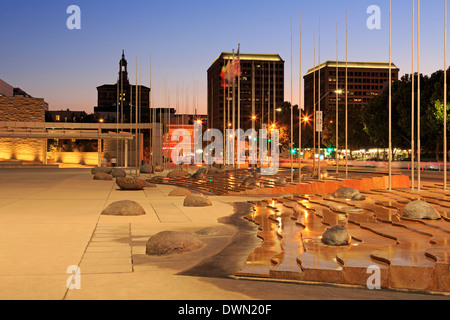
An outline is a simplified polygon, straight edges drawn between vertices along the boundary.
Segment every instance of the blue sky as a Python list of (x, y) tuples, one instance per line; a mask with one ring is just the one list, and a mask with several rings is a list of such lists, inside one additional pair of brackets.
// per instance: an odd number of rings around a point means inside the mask
[[(34, 1), (17, 0), (3, 2), (0, 14), (0, 34), (2, 41), (0, 78), (14, 86), (18, 86), (34, 96), (46, 98), (51, 110), (66, 109), (93, 111), (97, 98), (96, 86), (116, 81), (119, 61), (124, 48), (132, 79), (135, 83), (136, 57), (138, 58), (141, 83), (148, 86), (150, 81), (150, 54), (152, 58), (152, 80), (155, 106), (164, 106), (169, 91), (173, 106), (176, 99), (175, 88), (184, 86), (189, 95), (182, 98), (192, 102), (193, 84), (198, 83), (198, 104), (201, 112), (206, 112), (206, 70), (221, 52), (236, 49), (241, 43), (241, 52), (262, 53), (278, 53), (285, 61), (285, 100), (290, 100), (291, 55), (290, 51), (291, 17), (293, 21), (293, 102), (297, 105), (299, 98), (299, 47), (300, 11), (302, 15), (302, 74), (313, 66), (313, 33), (316, 32), (316, 62), (318, 62), (318, 45), (319, 17), (321, 21), (321, 61), (336, 59), (336, 22), (338, 24), (339, 58), (345, 59), (345, 12), (348, 11), (349, 61), (388, 61), (389, 0), (284, 0), (274, 1), (230, 0), (226, 2), (213, 0), (167, 1), (132, 0), (128, 1), (84, 0), (44, 0)], [(444, 67), (444, 0), (421, 2), (421, 71), (427, 75)], [(399, 67), (401, 75), (411, 72), (411, 46), (412, 0), (393, 0), (392, 60)], [(81, 30), (70, 30), (66, 28), (67, 7), (74, 4), (81, 8)], [(381, 30), (369, 30), (366, 26), (369, 5), (378, 5), (381, 9)]]

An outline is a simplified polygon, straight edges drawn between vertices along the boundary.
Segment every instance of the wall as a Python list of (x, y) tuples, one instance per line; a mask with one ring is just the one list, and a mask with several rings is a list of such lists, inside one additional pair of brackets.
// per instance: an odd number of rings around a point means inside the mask
[[(45, 110), (47, 109), (47, 105), (43, 99), (36, 98), (14, 97), (0, 97), (0, 121), (12, 121), (35, 122), (45, 122)], [(38, 161), (43, 162), (44, 152), (44, 147), (45, 143), (43, 139), (6, 138), (0, 138), (0, 158), (5, 159), (13, 159), (29, 161)]]

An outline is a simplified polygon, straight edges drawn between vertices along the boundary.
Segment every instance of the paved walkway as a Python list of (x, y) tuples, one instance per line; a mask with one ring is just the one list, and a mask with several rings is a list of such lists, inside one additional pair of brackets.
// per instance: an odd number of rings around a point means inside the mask
[[(178, 274), (195, 266), (205, 259), (219, 254), (230, 244), (238, 228), (220, 223), (219, 218), (230, 216), (233, 212), (232, 202), (244, 202), (262, 197), (229, 197), (210, 196), (213, 206), (204, 208), (187, 208), (182, 206), (183, 198), (167, 196), (174, 186), (160, 185), (140, 191), (122, 191), (117, 189), (114, 181), (93, 181), (89, 169), (0, 169), (0, 178), (0, 299), (180, 299), (184, 300), (211, 299), (235, 300), (242, 299), (448, 299), (444, 297), (402, 293), (383, 290), (377, 291), (329, 286), (318, 286), (258, 281), (237, 280), (221, 276), (182, 275)], [(174, 231), (194, 232), (204, 228), (217, 228), (218, 234), (203, 237), (206, 247), (195, 252), (168, 258), (156, 258), (145, 255), (145, 244), (149, 237), (161, 231), (169, 230)], [(138, 201), (148, 213), (144, 216), (134, 217), (101, 216), (101, 211), (112, 202), (125, 199)], [(225, 257), (223, 261), (243, 266), (249, 253), (253, 251), (258, 240), (255, 233), (255, 243), (243, 244), (238, 253)], [(78, 266), (80, 270), (80, 289), (68, 290), (67, 285), (69, 266)]]

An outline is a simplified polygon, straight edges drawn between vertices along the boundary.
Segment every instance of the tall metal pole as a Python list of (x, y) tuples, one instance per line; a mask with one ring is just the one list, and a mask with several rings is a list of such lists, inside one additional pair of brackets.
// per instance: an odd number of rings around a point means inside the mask
[(448, 190), (447, 189), (447, 0), (445, 0), (445, 30), (444, 35), (445, 39), (444, 40), (444, 191)]
[(412, 0), (412, 80), (411, 78), (412, 84), (412, 89), (411, 112), (411, 190), (414, 191), (415, 187), (415, 165), (414, 167), (415, 161), (415, 79), (414, 66), (415, 60), (414, 56), (415, 46), (415, 0)]
[(293, 92), (293, 85), (292, 87), (293, 79), (293, 69), (292, 40), (292, 15), (291, 17), (291, 95), (290, 99), (291, 103), (291, 128), (290, 147), (291, 169), (291, 182), (294, 183), (294, 178), (293, 159), (293, 155), (292, 151), (293, 147), (293, 139), (294, 141), (293, 134), (293, 98), (292, 100)]
[(347, 180), (348, 178), (348, 126), (348, 19), (347, 17), (348, 15), (346, 10), (346, 56), (345, 87), (345, 150), (346, 148), (345, 155), (345, 176)]
[(392, 0), (390, 0), (389, 3), (389, 190), (392, 190), (392, 75), (391, 68), (392, 70), (391, 59), (391, 4)]
[[(237, 124), (238, 134), (237, 141), (238, 145), (240, 144), (240, 140), (241, 136), (240, 133), (241, 123), (241, 115), (240, 104), (241, 100), (240, 95), (240, 84), (241, 76), (240, 57), (240, 44), (238, 44), (238, 58), (239, 64), (238, 81), (238, 101), (238, 105), (237, 110), (238, 108)], [(240, 160), (238, 163), (238, 168), (240, 169), (241, 167)]]
[(298, 104), (299, 112), (299, 151), (298, 155), (299, 163), (299, 183), (301, 183), (302, 176), (301, 171), (302, 173), (301, 161), (302, 139), (302, 85), (302, 16), (300, 11), (300, 40), (299, 38), (300, 46), (300, 51), (299, 72), (299, 106)]
[(313, 83), (313, 147), (313, 171), (315, 171), (316, 167), (316, 157), (315, 159), (316, 151), (316, 101), (316, 48), (315, 31), (314, 34), (314, 61), (313, 66), (314, 64)]
[(418, 129), (417, 136), (418, 134), (417, 141), (418, 160), (418, 164), (417, 168), (418, 172), (417, 178), (418, 184), (417, 190), (421, 192), (421, 173), (420, 169), (421, 165), (421, 116), (421, 100), (420, 102), (421, 96), (421, 91), (420, 84), (421, 86), (420, 63), (420, 0), (418, 0), (418, 59), (418, 89), (417, 95), (418, 99), (417, 106), (417, 119), (418, 123), (417, 124)]
[[(320, 66), (321, 60), (321, 21), (319, 17), (319, 54), (319, 62), (318, 60), (319, 65), (318, 84), (318, 111), (321, 112), (321, 70)], [(318, 161), (318, 178), (319, 182), (321, 180), (320, 173), (320, 169), (321, 141), (321, 132), (319, 129), (318, 136), (318, 156), (319, 154)], [(323, 122), (323, 117), (322, 120)]]
[(339, 92), (338, 94), (339, 86), (339, 73), (338, 46), (338, 25), (336, 22), (336, 156), (336, 174), (338, 177), (339, 171), (339, 119)]

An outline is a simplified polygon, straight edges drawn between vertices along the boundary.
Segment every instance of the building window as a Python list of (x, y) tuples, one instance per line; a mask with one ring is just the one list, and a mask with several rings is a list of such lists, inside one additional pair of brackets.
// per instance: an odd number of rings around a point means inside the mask
[(55, 118), (56, 121), (60, 121), (60, 115), (56, 115)]

